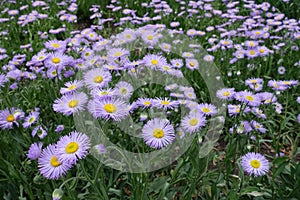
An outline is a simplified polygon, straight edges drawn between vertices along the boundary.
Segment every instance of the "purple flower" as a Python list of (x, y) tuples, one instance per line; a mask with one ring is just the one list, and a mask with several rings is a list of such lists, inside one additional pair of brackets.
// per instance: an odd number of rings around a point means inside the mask
[(38, 158), (39, 158), (40, 154), (41, 154), (42, 148), (43, 143), (41, 142), (37, 143), (35, 143), (31, 144), (31, 145), (28, 151), (27, 156), (29, 159), (34, 160)]
[(69, 169), (70, 169), (72, 165), (67, 162), (62, 162), (58, 160), (57, 151), (55, 145), (53, 145), (51, 144), (42, 150), (42, 152), (39, 158), (38, 159), (38, 164), (39, 170), (42, 175), (48, 179), (57, 179), (66, 174)]
[(175, 134), (174, 128), (167, 119), (163, 119), (155, 118), (145, 124), (142, 130), (142, 136), (144, 140), (147, 145), (153, 148), (159, 149), (164, 147), (172, 143), (172, 142), (175, 138)]
[(86, 94), (82, 92), (78, 93), (73, 93), (67, 94), (63, 96), (59, 99), (55, 100), (53, 107), (54, 111), (62, 113), (67, 116), (71, 115), (80, 111), (84, 110), (84, 107), (87, 102), (88, 98)]
[(14, 108), (9, 108), (11, 109), (6, 108), (5, 110), (0, 111), (0, 128), (5, 129), (11, 129), (13, 128), (13, 124), (19, 125), (17, 121), (18, 120), (24, 117), (24, 112), (22, 110)]
[(241, 164), (243, 168), (249, 175), (253, 175), (256, 177), (265, 175), (269, 170), (269, 163), (267, 159), (262, 155), (258, 153), (256, 153), (250, 152), (243, 156), (242, 157)]
[(58, 159), (62, 162), (66, 162), (72, 164), (76, 164), (77, 160), (79, 159), (83, 159), (87, 154), (91, 144), (89, 139), (88, 136), (82, 133), (76, 132), (71, 132), (69, 135), (61, 137), (57, 143), (56, 147)]
[(129, 105), (126, 104), (123, 100), (110, 98), (100, 99), (97, 98), (89, 102), (88, 107), (89, 112), (96, 118), (102, 118), (107, 120), (112, 119), (116, 121), (120, 121), (129, 115)]
[(42, 139), (47, 135), (47, 131), (40, 125), (39, 125), (33, 129), (32, 134), (31, 132), (32, 137), (35, 137), (36, 134), (40, 139)]
[(64, 125), (58, 125), (55, 130), (56, 133), (59, 133), (63, 131), (64, 129)]
[(36, 123), (37, 119), (38, 121), (39, 116), (39, 112), (38, 111), (34, 111), (32, 112), (25, 118), (23, 123), (23, 127), (26, 128), (30, 127), (32, 124)]

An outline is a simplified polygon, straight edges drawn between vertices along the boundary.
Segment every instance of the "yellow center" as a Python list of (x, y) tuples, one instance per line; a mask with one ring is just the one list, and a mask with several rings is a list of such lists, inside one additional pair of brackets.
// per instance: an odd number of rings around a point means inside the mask
[(60, 63), (61, 59), (60, 61), (60, 58), (52, 58), (52, 62), (56, 64), (59, 63)]
[(249, 42), (249, 46), (253, 47), (255, 45), (254, 42)]
[(145, 103), (144, 101), (144, 105), (148, 106), (152, 103), (150, 101), (146, 101)]
[(68, 87), (68, 90), (72, 90), (76, 88), (76, 85), (72, 85)]
[(223, 93), (224, 96), (228, 97), (230, 94), (231, 93), (227, 91)]
[(260, 167), (261, 164), (259, 160), (253, 159), (255, 160), (251, 160), (250, 163), (251, 166), (256, 169)]
[(209, 113), (211, 110), (208, 108), (202, 108), (202, 111), (206, 113)]
[(256, 35), (260, 35), (262, 33), (258, 31), (255, 32)]
[(153, 60), (152, 59), (151, 64), (156, 65), (158, 64), (158, 60)]
[(113, 55), (116, 57), (120, 57), (122, 54), (122, 52), (117, 52)]
[(157, 138), (161, 138), (164, 137), (164, 131), (161, 129), (158, 128), (153, 131), (153, 136)]
[(163, 66), (163, 69), (167, 71), (171, 69), (167, 66)]
[(127, 94), (127, 89), (126, 88), (122, 88), (121, 91), (122, 96), (123, 95)]
[(103, 81), (103, 77), (101, 76), (97, 76), (94, 78), (94, 82), (97, 83), (101, 83)]
[(59, 162), (57, 157), (56, 156), (52, 156), (51, 161), (50, 159), (50, 163), (53, 167), (57, 167), (61, 165), (61, 162)]
[(250, 50), (249, 54), (250, 52), (250, 55), (255, 55), (255, 51), (254, 50)]
[(102, 91), (104, 92), (100, 92), (100, 94), (101, 96), (106, 95), (108, 95), (110, 93), (106, 91)]
[(13, 122), (15, 120), (14, 115), (11, 114), (7, 116), (6, 120), (9, 122)]
[(35, 119), (36, 118), (32, 117), (29, 119), (29, 123), (32, 123)]
[(259, 51), (260, 53), (264, 53), (265, 52), (264, 49), (260, 49)]
[(147, 38), (149, 40), (153, 40), (153, 36), (152, 35), (148, 35)]
[(56, 70), (52, 71), (51, 74), (55, 76), (56, 74), (57, 76), (57, 74)]
[(245, 100), (252, 101), (254, 100), (254, 97), (249, 95), (245, 97), (247, 99)]
[(61, 46), (59, 44), (55, 43), (54, 42), (51, 46), (55, 48), (59, 48)]
[(283, 84), (286, 85), (288, 85), (292, 83), (288, 81), (284, 81)]
[(194, 118), (192, 118), (189, 122), (190, 125), (192, 126), (196, 126), (198, 123), (198, 119)]
[(132, 38), (131, 37), (131, 35), (130, 34), (126, 34), (125, 38), (126, 37), (128, 39)]
[(71, 100), (70, 102), (69, 100), (68, 106), (71, 108), (73, 108), (77, 106), (78, 104), (78, 100)]
[(109, 113), (114, 113), (116, 110), (116, 106), (112, 104), (105, 104), (104, 106), (104, 110)]
[(161, 104), (164, 105), (169, 105), (171, 103), (168, 101), (161, 101)]
[(86, 52), (85, 55), (86, 57), (90, 56), (90, 52)]
[(227, 45), (229, 44), (229, 41), (224, 41), (224, 44)]
[(190, 64), (190, 66), (194, 67), (195, 65), (195, 63), (193, 62), (188, 63)]
[(65, 148), (65, 152), (69, 154), (70, 154), (74, 153), (78, 150), (79, 146), (77, 142), (70, 142)]

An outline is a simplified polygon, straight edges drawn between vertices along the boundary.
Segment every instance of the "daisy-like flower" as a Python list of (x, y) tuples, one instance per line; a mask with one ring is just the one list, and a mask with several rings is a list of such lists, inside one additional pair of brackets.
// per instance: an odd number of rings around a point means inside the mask
[(102, 68), (94, 68), (96, 69), (92, 69), (86, 72), (84, 76), (84, 81), (89, 88), (91, 89), (96, 88), (100, 88), (107, 87), (108, 83), (111, 81), (112, 77), (110, 73)]
[(71, 132), (69, 135), (61, 137), (57, 143), (56, 145), (57, 153), (60, 162), (67, 162), (71, 164), (76, 164), (76, 163), (78, 159), (82, 159), (87, 156), (88, 151), (90, 148), (91, 144), (90, 140), (87, 135), (77, 132)]
[(40, 154), (41, 154), (42, 148), (43, 143), (41, 142), (37, 143), (35, 143), (31, 144), (31, 145), (28, 151), (27, 156), (30, 160), (34, 160), (38, 158), (39, 158)]
[(197, 60), (195, 59), (186, 59), (186, 67), (189, 69), (193, 70), (198, 68), (199, 66), (199, 64)]
[(75, 93), (67, 94), (63, 96), (59, 99), (55, 100), (53, 106), (54, 111), (62, 113), (67, 116), (71, 115), (74, 113), (84, 110), (84, 106), (87, 102), (88, 98), (86, 94), (82, 92), (80, 93)]
[(123, 58), (129, 55), (130, 54), (128, 50), (121, 48), (112, 48), (108, 50), (107, 54), (108, 58), (111, 58), (113, 60)]
[(167, 59), (162, 56), (153, 54), (149, 54), (147, 55), (143, 58), (143, 60), (144, 64), (149, 67), (155, 70), (156, 70), (162, 66), (166, 64), (167, 64)]
[[(235, 105), (229, 104), (228, 106), (228, 110), (229, 116), (238, 115), (241, 111), (241, 105)], [(243, 111), (243, 113), (246, 113), (250, 111), (250, 108), (249, 107), (245, 107)]]
[(40, 125), (36, 126), (33, 130), (31, 134), (33, 138), (34, 137), (35, 137), (36, 134), (40, 139), (43, 139), (46, 135), (47, 137), (47, 131)]
[(83, 81), (73, 80), (75, 81), (70, 81), (64, 84), (66, 86), (65, 88), (61, 88), (60, 91), (61, 94), (64, 94), (76, 91), (78, 89), (84, 86), (84, 85)]
[(219, 90), (218, 90), (216, 94), (216, 95), (219, 99), (226, 100), (232, 100), (234, 98), (235, 90), (234, 92), (235, 88), (224, 88)]
[(250, 85), (261, 84), (263, 83), (263, 79), (259, 78), (251, 78), (246, 80), (245, 81), (245, 85), (250, 86)]
[(251, 92), (244, 91), (243, 93), (242, 91), (242, 97), (241, 101), (248, 104), (248, 105), (253, 106), (259, 106), (261, 103), (261, 99), (259, 95), (251, 93)]
[(6, 75), (0, 74), (0, 87), (3, 87), (4, 85), (8, 80), (6, 77)]
[(70, 169), (72, 165), (67, 162), (61, 162), (58, 160), (57, 151), (55, 145), (52, 144), (43, 149), (41, 154), (39, 158), (38, 159), (38, 167), (41, 174), (48, 179), (57, 179), (66, 174), (69, 169)]
[(156, 33), (152, 31), (144, 31), (146, 32), (142, 33), (141, 37), (145, 43), (151, 46), (154, 46), (159, 40), (161, 36), (161, 34)]
[(95, 151), (96, 150), (97, 153), (100, 154), (105, 154), (107, 151), (106, 146), (105, 148), (104, 144), (97, 144), (99, 145), (96, 145), (93, 147)]
[(153, 106), (158, 107), (156, 108), (160, 108), (164, 110), (170, 109), (174, 109), (174, 108), (178, 107), (179, 103), (178, 101), (174, 100), (170, 100), (167, 98), (158, 98), (157, 96), (157, 98), (153, 100)]
[(154, 118), (145, 124), (142, 130), (142, 136), (144, 140), (147, 145), (153, 148), (158, 149), (162, 148), (172, 143), (172, 142), (175, 138), (175, 133), (174, 128), (167, 119)]
[(264, 104), (268, 104), (273, 103), (277, 101), (277, 96), (276, 98), (275, 94), (268, 92), (263, 92), (256, 94), (259, 95), (261, 99)]
[(66, 41), (55, 40), (51, 40), (45, 43), (45, 47), (50, 50), (57, 51), (65, 51), (66, 47)]
[(288, 88), (287, 85), (281, 84), (280, 81), (273, 80), (269, 80), (268, 82), (268, 86), (270, 87), (275, 91), (283, 91), (287, 89)]
[(102, 99), (107, 98), (111, 98), (115, 95), (116, 91), (114, 89), (108, 88), (104, 89), (96, 88), (91, 91), (91, 95), (95, 98)]
[(199, 104), (198, 108), (202, 114), (207, 115), (213, 115), (217, 113), (217, 109), (214, 105), (205, 103), (204, 104), (202, 103), (200, 104)]
[(49, 54), (47, 58), (44, 62), (45, 67), (49, 68), (53, 67), (57, 69), (58, 68), (62, 68), (70, 63), (73, 59), (72, 57), (62, 54), (64, 53), (57, 52), (55, 53), (53, 53)]
[(132, 94), (134, 89), (133, 89), (132, 85), (124, 81), (120, 81), (122, 82), (118, 82), (115, 86), (115, 95), (124, 99), (128, 99), (130, 98)]
[(143, 109), (148, 108), (150, 108), (153, 104), (153, 100), (149, 98), (138, 98), (136, 102), (137, 105), (142, 107)]
[(172, 59), (171, 61), (171, 65), (175, 68), (179, 69), (180, 68), (183, 66), (183, 62), (182, 59)]
[(194, 133), (198, 131), (203, 127), (205, 126), (206, 122), (205, 116), (199, 113), (192, 112), (187, 116), (186, 116), (182, 119), (181, 124), (182, 129), (189, 133)]
[(11, 108), (9, 109), (5, 109), (1, 111), (0, 112), (0, 128), (5, 129), (12, 129), (14, 124), (18, 126), (19, 125), (17, 121), (18, 120), (24, 117), (24, 112), (19, 109)]
[(163, 43), (158, 46), (162, 49), (161, 50), (167, 53), (169, 53), (171, 50), (172, 45), (171, 47), (171, 45), (166, 43)]
[(258, 153), (250, 152), (242, 156), (241, 163), (241, 164), (243, 168), (249, 175), (253, 175), (256, 177), (265, 175), (269, 170), (269, 163), (267, 159), (262, 155)]
[(262, 133), (265, 133), (266, 131), (266, 129), (262, 126), (264, 125), (262, 125), (256, 121), (255, 120), (251, 120), (251, 122), (250, 122), (254, 130), (256, 130)]
[(89, 102), (88, 107), (89, 112), (96, 118), (102, 118), (107, 120), (112, 119), (115, 121), (120, 121), (129, 115), (129, 105), (126, 104), (123, 100), (111, 98), (99, 99), (95, 99)]
[(58, 125), (55, 130), (56, 133), (59, 133), (63, 131), (64, 129), (64, 125)]
[(32, 112), (25, 118), (23, 123), (23, 127), (26, 128), (30, 127), (32, 124), (36, 123), (37, 119), (38, 121), (39, 116), (39, 112), (38, 111), (34, 111)]

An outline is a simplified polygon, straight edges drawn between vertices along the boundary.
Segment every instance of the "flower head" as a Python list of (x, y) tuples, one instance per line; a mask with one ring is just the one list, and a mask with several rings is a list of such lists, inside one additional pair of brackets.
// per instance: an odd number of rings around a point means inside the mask
[(69, 135), (61, 137), (57, 143), (56, 145), (57, 153), (60, 162), (67, 162), (71, 164), (75, 164), (76, 163), (78, 159), (80, 159), (84, 158), (87, 154), (91, 144), (89, 139), (88, 136), (82, 133), (76, 132), (71, 132)]
[(147, 145), (154, 148), (159, 149), (164, 147), (168, 145), (173, 141), (175, 137), (175, 133), (174, 128), (167, 119), (154, 118), (145, 124), (142, 130), (142, 136)]
[(43, 149), (41, 154), (39, 158), (38, 159), (38, 164), (39, 170), (42, 175), (48, 179), (57, 179), (66, 174), (69, 169), (70, 169), (72, 165), (67, 162), (62, 162), (58, 160), (57, 151), (55, 145), (50, 145)]
[(241, 164), (243, 168), (249, 175), (253, 175), (256, 177), (265, 175), (269, 170), (269, 163), (267, 159), (262, 155), (258, 153), (256, 153), (250, 152), (243, 156), (242, 157)]

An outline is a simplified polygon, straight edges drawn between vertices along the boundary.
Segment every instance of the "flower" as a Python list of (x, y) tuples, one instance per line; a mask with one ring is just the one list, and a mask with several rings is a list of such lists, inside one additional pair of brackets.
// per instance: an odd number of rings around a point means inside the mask
[(6, 77), (6, 75), (0, 74), (0, 87), (3, 87), (4, 85), (8, 80)]
[(147, 145), (153, 148), (159, 149), (164, 147), (168, 145), (173, 141), (175, 137), (175, 133), (174, 128), (167, 119), (154, 118), (145, 124), (142, 130), (142, 136), (144, 140)]
[(91, 145), (90, 140), (87, 135), (77, 132), (71, 132), (69, 135), (61, 137), (57, 143), (56, 146), (57, 151), (57, 155), (59, 159), (59, 161), (63, 162), (67, 162), (71, 164), (75, 164), (77, 161), (77, 159), (81, 159), (85, 157), (86, 156)]
[(63, 96), (59, 99), (55, 100), (53, 106), (54, 111), (62, 113), (67, 116), (78, 112), (84, 110), (84, 106), (87, 102), (88, 98), (86, 94), (82, 92), (80, 93), (75, 93), (67, 94)]
[(241, 101), (248, 104), (248, 105), (253, 106), (259, 106), (261, 102), (261, 99), (259, 95), (251, 93), (251, 92), (244, 91), (241, 93), (242, 97)]
[(38, 158), (39, 158), (40, 154), (41, 154), (42, 148), (43, 143), (41, 142), (37, 143), (35, 143), (31, 144), (31, 145), (28, 151), (27, 156), (29, 159), (34, 160)]
[(72, 165), (66, 162), (61, 162), (58, 160), (57, 151), (55, 145), (51, 144), (44, 149), (43, 149), (41, 154), (39, 158), (38, 159), (38, 167), (41, 174), (48, 179), (57, 179), (66, 174), (69, 169), (70, 169)]
[(143, 61), (145, 65), (155, 70), (156, 70), (162, 66), (167, 64), (166, 58), (163, 57), (159, 55), (151, 54), (147, 54), (149, 55), (144, 56)]
[(61, 94), (64, 94), (76, 91), (78, 89), (84, 86), (83, 81), (73, 80), (75, 81), (70, 81), (64, 84), (67, 87), (65, 88), (61, 88), (60, 91)]
[(86, 72), (84, 76), (84, 81), (86, 84), (90, 89), (97, 88), (102, 88), (108, 86), (108, 84), (111, 80), (112, 77), (110, 73), (102, 68), (94, 68), (96, 69), (92, 69)]
[(234, 96), (235, 92), (235, 90), (234, 92), (235, 88), (225, 88), (218, 90), (216, 94), (216, 95), (219, 99), (226, 100), (232, 100)]
[(18, 120), (24, 117), (24, 112), (19, 109), (12, 108), (8, 109), (7, 108), (4, 110), (0, 111), (0, 128), (5, 129), (12, 129), (13, 125), (14, 124), (19, 125), (17, 121)]
[(243, 168), (249, 175), (253, 175), (256, 177), (265, 175), (269, 170), (269, 163), (267, 159), (262, 155), (258, 153), (250, 152), (242, 156), (241, 164)]
[(25, 118), (23, 123), (23, 127), (26, 128), (30, 127), (32, 124), (36, 123), (37, 120), (39, 116), (39, 112), (38, 111), (34, 111), (32, 112)]
[(143, 109), (148, 108), (150, 108), (153, 104), (153, 100), (149, 98), (138, 98), (136, 102), (137, 105), (142, 107)]
[(206, 104), (200, 103), (202, 104), (199, 104), (198, 108), (202, 114), (207, 115), (213, 115), (217, 113), (217, 109), (214, 105), (205, 103)]
[(167, 98), (158, 98), (157, 96), (157, 98), (153, 100), (153, 106), (160, 108), (164, 109), (162, 110), (167, 110), (168, 108), (173, 109), (177, 107), (178, 107), (179, 103), (178, 101), (174, 101), (170, 100)]
[(133, 92), (133, 88), (132, 85), (124, 81), (120, 81), (122, 82), (118, 82), (115, 86), (115, 91), (116, 91), (115, 95), (124, 99), (129, 99), (131, 96)]
[(129, 115), (129, 105), (126, 104), (123, 100), (111, 98), (99, 99), (97, 98), (89, 102), (88, 107), (89, 112), (96, 118), (102, 118), (107, 120), (112, 119), (116, 121), (120, 121)]
[(55, 130), (56, 133), (59, 133), (63, 131), (64, 129), (64, 125), (58, 125)]
[(197, 60), (195, 59), (186, 59), (186, 67), (189, 69), (193, 70), (198, 68), (199, 66), (199, 64)]
[(205, 126), (206, 122), (205, 116), (199, 113), (192, 112), (187, 116), (186, 116), (182, 119), (181, 124), (182, 129), (189, 133), (194, 133), (198, 131), (203, 127)]
[(36, 126), (33, 130), (31, 134), (33, 138), (34, 137), (35, 137), (36, 134), (40, 139), (42, 139), (47, 135), (47, 131), (40, 125)]

